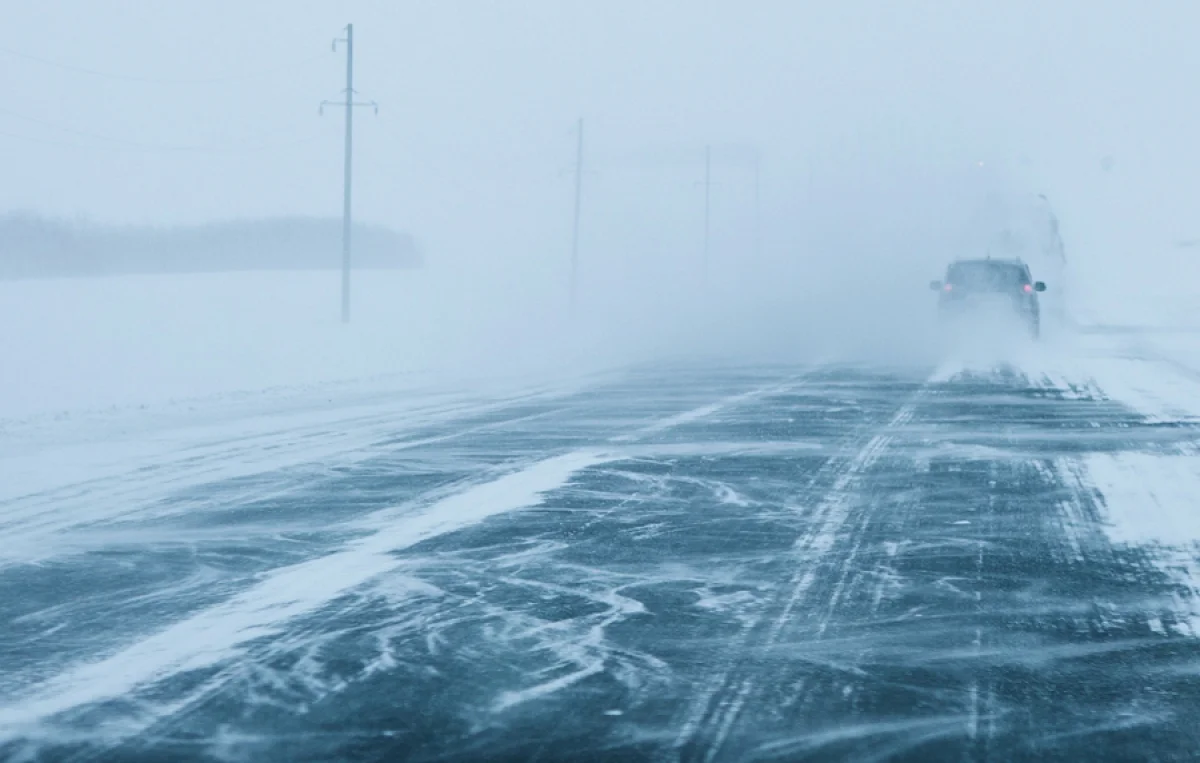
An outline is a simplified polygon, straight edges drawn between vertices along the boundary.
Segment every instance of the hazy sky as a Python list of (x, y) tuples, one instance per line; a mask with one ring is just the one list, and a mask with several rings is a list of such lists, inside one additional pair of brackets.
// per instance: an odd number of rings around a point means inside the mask
[(585, 116), (589, 166), (587, 215), (591, 245), (694, 246), (701, 200), (703, 145), (714, 143), (714, 236), (745, 243), (751, 217), (751, 150), (761, 151), (766, 236), (786, 240), (789, 211), (805, 205), (806, 193), (844, 200), (872, 188), (900, 189), (964, 172), (978, 161), (1037, 180), (1043, 190), (1085, 196), (1102, 155), (1114, 154), (1116, 171), (1142, 174), (1141, 191), (1173, 209), (1191, 209), (1192, 177), (1200, 168), (1200, 118), (1193, 104), (1200, 55), (1193, 42), (1200, 11), (1185, 2), (943, 2), (620, 0), (431, 0), (338, 2), (310, 0), (38, 0), (5, 0), (0, 40), (4, 99), (0, 106), (1, 208), (25, 208), (103, 220), (163, 223), (279, 213), (340, 213), (342, 116), (336, 110), (318, 118), (317, 102), (341, 97), (344, 58), (329, 49), (345, 22), (355, 23), (359, 96), (381, 103), (380, 115), (358, 110), (355, 208), (359, 216), (410, 230), (437, 247), (462, 248), (489, 239), (499, 248), (559, 245), (569, 226), (573, 121)]
[[(412, 232), (430, 267), (387, 286), (363, 275), (355, 283), (356, 309), (393, 317), (363, 324), (408, 363), (410, 340), (436, 355), (450, 326), (500, 358), (516, 345), (559, 361), (551, 335), (585, 348), (687, 347), (785, 356), (824, 348), (911, 359), (928, 352), (929, 282), (956, 256), (977, 256), (998, 222), (984, 202), (998, 191), (1027, 198), (1046, 192), (1062, 220), (1071, 272), (1034, 271), (1050, 283), (1049, 300), (1091, 295), (1098, 305), (1190, 281), (1192, 250), (1173, 247), (1180, 238), (1200, 239), (1200, 111), (1198, 107), (1200, 5), (1170, 0), (823, 0), (358, 0), (1, 0), (0, 211), (19, 208), (104, 221), (163, 224), (276, 214), (341, 214), (343, 117), (336, 109), (318, 117), (318, 102), (342, 98), (344, 56), (329, 49), (348, 21), (356, 24), (356, 88), (382, 110), (356, 112), (356, 216)], [(579, 309), (566, 320), (575, 120), (587, 120)], [(196, 313), (165, 362), (207, 368), (224, 323)], [(336, 325), (339, 251), (332, 251), (305, 315)], [(160, 324), (162, 309), (114, 306), (104, 333), (113, 342)], [(712, 147), (710, 273), (704, 276), (704, 146)], [(68, 299), (59, 355), (73, 358), (74, 328), (96, 318)], [(264, 337), (285, 294), (254, 301), (237, 314), (257, 316)], [(298, 359), (311, 355), (312, 339), (299, 328), (290, 346)], [(755, 205), (756, 156), (761, 202)]]

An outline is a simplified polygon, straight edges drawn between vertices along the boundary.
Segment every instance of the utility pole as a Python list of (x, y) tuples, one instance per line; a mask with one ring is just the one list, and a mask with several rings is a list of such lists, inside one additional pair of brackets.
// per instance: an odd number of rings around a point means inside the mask
[(761, 155), (756, 149), (754, 159), (754, 249), (756, 257), (761, 254)]
[(346, 27), (346, 37), (335, 39), (333, 43), (333, 49), (336, 53), (338, 42), (344, 42), (346, 50), (346, 84), (344, 101), (340, 102), (323, 101), (319, 107), (322, 114), (325, 106), (345, 106), (344, 168), (343, 233), (341, 315), (343, 323), (349, 323), (350, 317), (351, 222), (352, 166), (353, 109), (357, 106), (372, 106), (378, 115), (378, 105), (375, 101), (359, 102), (354, 101), (353, 74), (353, 25), (349, 23)]
[(582, 117), (578, 120), (577, 129), (577, 147), (575, 169), (575, 185), (573, 231), (570, 270), (570, 307), (573, 315), (576, 309), (577, 293), (579, 232), (581, 205), (581, 199), (583, 168), (583, 121)]
[(705, 175), (704, 186), (705, 190), (704, 223), (703, 262), (703, 278), (707, 286), (710, 254), (710, 221), (711, 199), (711, 146), (705, 145)]

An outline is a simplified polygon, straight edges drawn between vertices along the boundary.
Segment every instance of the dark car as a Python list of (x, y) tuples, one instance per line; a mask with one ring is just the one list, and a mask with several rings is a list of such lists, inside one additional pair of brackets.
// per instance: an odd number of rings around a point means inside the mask
[(931, 281), (930, 288), (939, 292), (939, 313), (945, 319), (990, 303), (1011, 309), (1024, 323), (1032, 337), (1036, 339), (1040, 333), (1040, 311), (1038, 294), (1047, 288), (1043, 282), (1033, 280), (1028, 266), (1020, 260), (985, 259), (957, 260), (948, 266), (944, 281)]

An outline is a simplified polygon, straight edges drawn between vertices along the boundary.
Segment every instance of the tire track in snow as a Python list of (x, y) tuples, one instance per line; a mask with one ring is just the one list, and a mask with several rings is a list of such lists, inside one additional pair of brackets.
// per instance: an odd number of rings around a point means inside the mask
[[(839, 543), (838, 560), (851, 558), (858, 549), (857, 533), (872, 512), (882, 521), (872, 540), (875, 558), (899, 555), (903, 586), (886, 623), (875, 621), (884, 592), (869, 592), (860, 582), (848, 597), (841, 595), (844, 564), (825, 574), (811, 600), (847, 600), (831, 632), (842, 641), (824, 649), (835, 655), (853, 646), (849, 659), (814, 670), (801, 665), (771, 679), (780, 688), (796, 674), (804, 681), (805, 707), (773, 713), (773, 696), (759, 695), (746, 704), (764, 715), (753, 733), (766, 741), (752, 750), (767, 757), (881, 759), (893, 755), (907, 759), (987, 759), (1048, 744), (1065, 717), (1072, 722), (1119, 707), (1121, 702), (1088, 686), (1072, 698), (1070, 651), (1090, 648), (1120, 650), (1155, 647), (1112, 643), (1136, 628), (1126, 610), (1122, 619), (1110, 618), (1103, 610), (1124, 608), (1104, 600), (1112, 582), (1124, 587), (1135, 573), (1141, 585), (1156, 585), (1104, 542), (1086, 500), (1053, 465), (1073, 459), (1050, 459), (1050, 448), (1020, 459), (955, 451), (938, 460), (937, 479), (917, 479), (920, 492), (907, 496), (902, 479), (886, 474), (902, 469), (907, 452), (871, 486), (881, 506), (868, 497), (856, 515), (863, 520)], [(830, 737), (860, 715), (880, 713), (909, 723), (936, 712), (945, 722), (926, 735), (869, 731), (860, 739)], [(992, 394), (976, 398), (940, 397), (921, 413), (946, 434), (977, 436), (959, 405), (983, 410)], [(991, 420), (1004, 451), (1020, 447), (1013, 430), (1037, 411), (1022, 395), (1011, 395)], [(1093, 407), (1065, 394), (1050, 420), (1078, 419), (1119, 428), (1124, 420), (1110, 411), (1095, 419)], [(990, 383), (1037, 396), (1036, 381), (999, 374)], [(814, 642), (822, 636), (823, 620), (798, 626)], [(1060, 600), (1044, 591), (1060, 585), (1071, 592)], [(1058, 643), (1067, 629), (1086, 643)], [(1027, 590), (1042, 597), (1031, 607)]]
[(611, 442), (620, 443), (637, 442), (664, 431), (707, 418), (727, 409), (736, 407), (759, 398), (781, 394), (793, 390), (799, 380), (820, 369), (813, 367), (804, 374), (792, 376), (783, 382), (767, 385), (662, 419), (631, 433), (612, 438)]
[(811, 496), (822, 495), (811, 515), (807, 531), (793, 545), (792, 555), (797, 565), (795, 572), (777, 592), (776, 598), (747, 623), (735, 639), (729, 659), (709, 683), (697, 693), (687, 707), (674, 742), (662, 757), (669, 760), (713, 760), (722, 750), (748, 699), (765, 677), (747, 654), (768, 651), (777, 644), (785, 627), (815, 582), (823, 559), (834, 546), (849, 515), (851, 493), (862, 477), (880, 458), (894, 439), (895, 432), (911, 420), (919, 402), (934, 382), (953, 372), (938, 368), (879, 429), (866, 431), (866, 442), (849, 458), (833, 457), (826, 462), (805, 487), (804, 494)]

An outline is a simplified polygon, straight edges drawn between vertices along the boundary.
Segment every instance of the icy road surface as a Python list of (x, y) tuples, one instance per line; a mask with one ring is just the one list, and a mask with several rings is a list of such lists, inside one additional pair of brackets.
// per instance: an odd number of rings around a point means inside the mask
[(1200, 431), (1192, 414), (1200, 398), (1200, 369), (1153, 352), (1133, 337), (1096, 335), (1068, 358), (1046, 351), (1007, 361), (889, 369), (849, 366), (643, 369), (578, 385), (488, 397), (361, 395), (356, 401), (144, 431), (100, 432), (69, 446), (14, 427), (6, 433), (0, 503), (0, 757), (9, 760), (855, 760), (1184, 759), (1200, 748), (1200, 550)]

